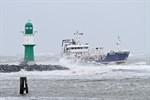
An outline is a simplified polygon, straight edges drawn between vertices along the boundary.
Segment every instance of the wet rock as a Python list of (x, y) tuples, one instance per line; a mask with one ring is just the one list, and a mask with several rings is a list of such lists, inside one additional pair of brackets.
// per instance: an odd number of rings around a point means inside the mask
[(17, 72), (21, 70), (17, 65), (0, 65), (0, 72)]
[(7, 72), (5, 73), (10, 72), (17, 72), (21, 70), (22, 69), (23, 69), (27, 71), (45, 71), (60, 70), (69, 70), (69, 68), (63, 66), (57, 65), (38, 65), (34, 64), (36, 65), (0, 65), (0, 72)]

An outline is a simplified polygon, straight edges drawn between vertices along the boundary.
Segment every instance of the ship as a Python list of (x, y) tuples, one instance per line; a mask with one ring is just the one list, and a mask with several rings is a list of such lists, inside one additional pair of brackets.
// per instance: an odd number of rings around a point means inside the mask
[(81, 33), (78, 31), (77, 31), (74, 33), (75, 37), (74, 39), (64, 39), (62, 40), (61, 51), (61, 58), (63, 58), (71, 60), (73, 62), (91, 63), (105, 64), (114, 63), (118, 64), (125, 63), (125, 62), (127, 59), (130, 53), (130, 51), (128, 50), (121, 50), (120, 47), (121, 41), (119, 35), (118, 38), (118, 42), (116, 43), (118, 48), (117, 51), (110, 50), (112, 51), (108, 52), (104, 52), (104, 47), (98, 47), (100, 48), (96, 47), (95, 49), (90, 49), (90, 47), (89, 43), (81, 43), (80, 40), (81, 36), (83, 36), (83, 33)]

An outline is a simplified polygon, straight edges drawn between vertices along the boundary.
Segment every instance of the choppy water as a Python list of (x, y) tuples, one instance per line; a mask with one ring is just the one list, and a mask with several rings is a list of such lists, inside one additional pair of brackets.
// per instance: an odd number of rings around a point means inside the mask
[[(123, 100), (121, 99), (130, 100), (150, 100), (150, 55), (142, 53), (132, 53), (129, 58), (125, 64), (118, 65), (112, 64), (107, 65), (89, 64), (77, 64), (69, 63), (65, 60), (58, 60), (58, 56), (43, 54), (45, 55), (40, 55), (36, 56), (36, 64), (53, 64), (62, 65), (69, 68), (71, 70), (65, 70), (45, 71), (39, 72), (41, 71), (30, 71), (30, 72), (22, 70), (23, 71), (12, 73), (0, 73), (0, 99), (9, 100), (21, 100), (19, 99), (28, 100), (102, 100)], [(19, 95), (19, 76), (26, 76), (28, 79), (29, 90), (29, 94), (23, 96)], [(13, 56), (1, 56), (1, 64), (19, 64), (21, 57), (17, 55)]]

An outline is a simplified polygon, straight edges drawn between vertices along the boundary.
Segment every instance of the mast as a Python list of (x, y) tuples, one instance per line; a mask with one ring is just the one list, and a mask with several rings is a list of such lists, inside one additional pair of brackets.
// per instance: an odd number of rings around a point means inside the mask
[(79, 33), (78, 29), (74, 34), (76, 38), (74, 39), (76, 39), (76, 43), (79, 44), (80, 44), (80, 35), (83, 35), (83, 33)]
[(118, 34), (118, 36), (117, 47), (118, 51), (121, 51), (121, 40), (119, 36)]

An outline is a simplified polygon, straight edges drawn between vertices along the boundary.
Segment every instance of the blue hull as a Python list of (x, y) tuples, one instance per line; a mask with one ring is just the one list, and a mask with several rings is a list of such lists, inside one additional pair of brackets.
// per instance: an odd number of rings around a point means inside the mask
[(110, 62), (115, 62), (119, 64), (120, 63), (124, 63), (125, 59), (126, 61), (128, 57), (130, 52), (128, 51), (120, 51), (118, 52), (112, 52), (107, 54), (105, 58), (97, 60), (95, 61), (98, 63), (106, 63), (106, 64)]

